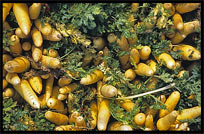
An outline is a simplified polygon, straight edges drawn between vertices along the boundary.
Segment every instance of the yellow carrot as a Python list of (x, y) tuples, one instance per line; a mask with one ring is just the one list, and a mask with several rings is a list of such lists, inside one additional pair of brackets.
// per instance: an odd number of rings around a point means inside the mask
[(157, 57), (155, 57), (159, 64), (164, 64), (167, 68), (172, 69), (176, 68), (175, 67), (175, 60), (171, 57), (172, 56), (166, 53), (163, 53), (161, 54)]
[(28, 51), (31, 50), (31, 43), (29, 42), (23, 42), (22, 47), (22, 48), (24, 51)]
[(63, 114), (50, 111), (47, 111), (45, 114), (45, 118), (50, 121), (56, 124), (57, 125), (64, 125), (68, 123), (68, 117), (67, 116)]
[(55, 58), (59, 56), (58, 51), (54, 49), (49, 49), (48, 54), (48, 56)]
[(67, 99), (67, 94), (58, 94), (57, 99), (62, 101), (63, 100)]
[(70, 84), (59, 89), (59, 93), (64, 94), (70, 93), (71, 92), (77, 88), (78, 86), (79, 85), (75, 83), (71, 83), (73, 84)]
[(177, 104), (180, 98), (180, 93), (177, 91), (172, 92), (171, 94), (167, 99), (165, 103), (165, 105), (167, 109), (168, 110), (164, 109), (161, 109), (159, 113), (159, 116), (160, 118), (163, 117), (173, 111)]
[(12, 55), (16, 57), (17, 56), (18, 56), (22, 53), (22, 49), (20, 41), (21, 40), (17, 37), (19, 36), (13, 35), (12, 35), (10, 39), (10, 40), (12, 43), (10, 46), (10, 51)]
[(39, 96), (40, 107), (42, 107), (47, 106), (46, 99), (46, 95), (45, 94), (41, 94), (43, 95)]
[(20, 38), (25, 39), (30, 37), (30, 34), (26, 35), (25, 35), (21, 29), (21, 28), (18, 27), (15, 31), (15, 34)]
[(67, 85), (71, 83), (72, 81), (72, 79), (68, 77), (61, 77), (58, 81), (58, 86), (62, 87)]
[(42, 55), (42, 57), (40, 61), (41, 61), (42, 65), (43, 65), (50, 68), (57, 69), (55, 68), (60, 68), (61, 66), (60, 60), (57, 58), (55, 58), (47, 56)]
[(98, 115), (97, 126), (98, 130), (106, 130), (109, 119), (111, 115), (109, 107), (109, 100), (104, 99), (101, 103), (99, 108)]
[(118, 91), (115, 87), (111, 85), (106, 84), (104, 85), (103, 85), (101, 89), (101, 94), (105, 97), (109, 97), (107, 98), (113, 97), (117, 95)]
[(91, 115), (93, 119), (92, 121), (91, 119), (90, 125), (91, 123), (91, 128), (94, 129), (96, 127), (97, 123), (97, 118), (98, 110), (97, 105), (95, 101), (93, 101), (90, 103)]
[(114, 43), (115, 41), (116, 43), (117, 37), (114, 33), (110, 33), (109, 35), (108, 33), (107, 39), (110, 44)]
[(101, 93), (101, 89), (103, 84), (102, 81), (98, 81), (97, 84), (97, 108), (99, 111), (100, 103), (101, 103), (103, 99)]
[(36, 19), (34, 22), (34, 23), (37, 28), (42, 34), (42, 35), (46, 36), (50, 34), (51, 34), (52, 30), (52, 28), (50, 24), (46, 22), (45, 22), (43, 26), (40, 19)]
[(137, 67), (135, 71), (137, 75), (144, 76), (152, 76), (153, 74), (153, 70), (147, 65), (143, 63), (139, 63), (137, 66)]
[(7, 97), (10, 98), (14, 96), (15, 92), (13, 88), (7, 88), (5, 89), (4, 89), (3, 93), (3, 97)]
[(13, 85), (17, 85), (20, 84), (21, 80), (18, 75), (17, 73), (7, 73), (6, 77), (6, 81), (11, 84)]
[(152, 77), (148, 82), (146, 86), (149, 90), (157, 89), (156, 88), (158, 82), (158, 78), (154, 77)]
[(60, 32), (53, 28), (52, 29), (51, 33), (47, 35), (43, 35), (43, 37), (45, 40), (54, 41), (60, 41), (62, 38), (62, 34), (61, 36)]
[(164, 130), (162, 131), (168, 130), (175, 121), (178, 115), (178, 112), (176, 111), (172, 111), (172, 112), (163, 117), (158, 120), (156, 126), (157, 124), (157, 129), (160, 130)]
[(40, 76), (34, 76), (30, 78), (28, 79), (30, 80), (28, 80), (31, 86), (36, 93), (41, 94), (42, 90), (42, 80)]
[(57, 112), (59, 112), (65, 114), (67, 113), (67, 111), (64, 107), (63, 101), (62, 103), (60, 100), (52, 98), (49, 98), (47, 102), (47, 105), (49, 108), (57, 110)]
[(10, 61), (6, 62), (5, 66), (4, 64), (4, 68), (7, 72), (14, 73), (21, 73), (27, 70), (28, 68), (29, 70), (30, 64), (30, 63), (27, 58), (26, 58), (22, 56), (21, 57), (17, 57), (14, 59)]
[(104, 75), (102, 71), (98, 70), (95, 70), (94, 72), (88, 75), (80, 80), (80, 84), (85, 85), (89, 85), (95, 83), (103, 78)]
[(131, 48), (130, 55), (130, 60), (131, 64), (135, 64), (133, 63), (138, 64), (139, 63), (140, 59), (139, 51), (135, 48), (133, 48), (132, 50)]
[(78, 116), (75, 121), (75, 126), (78, 127), (86, 127), (86, 124), (84, 119), (83, 116)]
[(145, 46), (141, 48), (139, 52), (140, 58), (143, 60), (147, 60), (148, 59), (151, 52), (151, 48), (149, 46)]
[(136, 75), (135, 71), (133, 69), (129, 69), (125, 71), (125, 77), (130, 80), (131, 80), (131, 81), (135, 79)]
[(76, 118), (80, 116), (80, 113), (76, 111), (72, 112), (69, 116), (69, 124), (71, 124), (75, 123), (76, 119)]
[(3, 10), (2, 14), (3, 13), (2, 15), (3, 21), (4, 23), (7, 16), (8, 16), (11, 8), (12, 8), (13, 4), (14, 3), (4, 3), (2, 4)]
[(13, 59), (9, 54), (3, 54), (3, 61), (2, 59), (3, 65), (7, 62)]
[(181, 30), (179, 31), (183, 30), (184, 26), (183, 20), (181, 15), (177, 13), (175, 14), (174, 14), (172, 18), (173, 20), (173, 24), (175, 25), (176, 29)]
[(21, 80), (21, 83), (17, 85), (14, 86), (14, 87), (19, 94), (24, 98), (24, 100), (34, 108), (40, 108), (40, 103), (37, 96), (29, 84), (30, 83), (26, 80)]
[(141, 126), (144, 125), (146, 119), (146, 115), (143, 113), (137, 113), (134, 117), (134, 121), (136, 124)]
[(4, 83), (2, 85), (4, 86), (2, 86), (4, 90), (7, 86), (8, 84), (8, 83), (4, 78), (2, 83)]
[(18, 24), (21, 29), (25, 35), (28, 35), (30, 32), (32, 24), (31, 23), (29, 16), (28, 7), (26, 3), (14, 3), (13, 7), (13, 11), (16, 18)]
[(154, 75), (156, 73), (157, 67), (157, 63), (153, 60), (147, 60), (146, 63), (153, 71)]
[(43, 38), (41, 32), (35, 27), (34, 26), (31, 32), (32, 39), (35, 46), (37, 47), (41, 47), (43, 43)]
[(105, 40), (101, 37), (94, 37), (93, 40), (93, 47), (97, 49), (95, 50), (99, 50), (98, 51), (103, 49), (104, 48), (106, 44)]
[(154, 124), (153, 119), (153, 115), (149, 114), (146, 116), (145, 125), (145, 127), (150, 129), (153, 130), (154, 129), (154, 125), (153, 122)]
[(34, 20), (35, 19), (37, 19), (40, 14), (41, 7), (41, 3), (33, 3), (29, 8), (29, 14), (30, 18)]
[(42, 56), (42, 50), (40, 48), (36, 47), (33, 45), (32, 53), (32, 57), (35, 62), (37, 62), (41, 60)]
[(54, 81), (54, 77), (55, 76), (51, 75), (50, 76), (46, 81), (45, 93), (46, 97), (46, 102), (48, 102), (48, 100), (51, 96), (53, 85)]
[(180, 13), (180, 14), (184, 14), (185, 13), (190, 12), (198, 8), (201, 4), (202, 3), (177, 3), (176, 6), (176, 11)]
[(59, 92), (59, 88), (61, 87), (57, 86), (54, 86), (52, 92), (51, 98), (57, 99)]
[(128, 99), (121, 101), (116, 101), (117, 105), (118, 104), (127, 111), (130, 112), (132, 109), (133, 111), (133, 109), (135, 105), (135, 103), (134, 103), (130, 100), (126, 100)]

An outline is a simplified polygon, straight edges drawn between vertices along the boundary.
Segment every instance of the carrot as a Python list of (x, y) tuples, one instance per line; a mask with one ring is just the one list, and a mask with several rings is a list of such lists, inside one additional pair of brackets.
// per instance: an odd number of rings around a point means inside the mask
[(148, 59), (151, 52), (151, 48), (148, 46), (144, 46), (140, 49), (139, 53), (140, 57), (140, 59), (145, 60), (147, 60)]
[(173, 4), (171, 3), (164, 3), (163, 5), (164, 9), (169, 10), (170, 11), (170, 15), (174, 15), (175, 12), (175, 8)]
[(6, 77), (6, 81), (11, 84), (13, 85), (17, 85), (20, 84), (21, 80), (18, 75), (17, 73), (7, 73)]
[(157, 67), (157, 63), (153, 60), (147, 60), (146, 63), (153, 71), (154, 75), (156, 73)]
[(94, 129), (96, 127), (97, 123), (97, 118), (98, 110), (97, 105), (95, 101), (91, 101), (90, 106), (92, 119), (90, 123), (91, 124), (91, 128)]
[(59, 93), (62, 94), (66, 94), (71, 92), (77, 88), (78, 86), (79, 85), (75, 83), (71, 83), (73, 84), (70, 84), (59, 89)]
[(185, 70), (183, 70), (179, 71), (179, 72), (176, 76), (176, 77), (180, 78), (184, 77), (183, 76), (185, 72), (189, 77), (189, 72)]
[(159, 116), (160, 118), (163, 117), (173, 111), (177, 104), (180, 98), (180, 93), (177, 91), (172, 92), (171, 94), (167, 99), (165, 103), (165, 105), (167, 109), (168, 110), (164, 109), (161, 109), (159, 113)]
[(139, 52), (136, 48), (132, 48), (134, 49), (131, 49), (130, 54), (130, 59), (129, 60), (131, 64), (135, 64), (133, 63), (138, 64), (140, 60), (140, 56)]
[(181, 61), (175, 61), (175, 68), (174, 69), (182, 67), (181, 66)]
[(15, 55), (15, 57), (20, 55), (22, 53), (22, 49), (20, 41), (21, 40), (17, 37), (19, 36), (13, 35), (12, 35), (10, 39), (10, 40), (12, 43), (10, 46), (10, 52), (14, 57)]
[(61, 125), (56, 127), (55, 126), (55, 131), (82, 131), (86, 129), (75, 127), (72, 125)]
[(117, 41), (117, 37), (114, 33), (110, 33), (109, 35), (108, 33), (107, 39), (110, 44), (111, 44)]
[(39, 98), (38, 98), (40, 103), (40, 107), (42, 107), (47, 106), (46, 99), (46, 95), (45, 94), (41, 94), (43, 95), (39, 96)]
[(127, 124), (123, 124), (122, 122), (116, 121), (114, 122), (112, 122), (109, 126), (108, 130), (113, 131), (118, 131), (116, 130), (121, 131), (132, 131), (133, 130), (132, 127)]
[(153, 70), (147, 65), (143, 63), (139, 63), (137, 66), (136, 70), (135, 71), (137, 75), (142, 76), (152, 76), (153, 74)]
[(63, 100), (67, 99), (67, 96), (69, 95), (65, 94), (58, 94), (57, 99), (62, 101)]
[(184, 26), (183, 20), (181, 15), (177, 13), (175, 14), (174, 14), (172, 18), (173, 20), (173, 24), (175, 25), (176, 29), (181, 30), (179, 31), (183, 30)]
[[(94, 65), (96, 66), (102, 63), (104, 58), (103, 57), (103, 51), (101, 51), (103, 50), (99, 51), (96, 55), (93, 60)], [(93, 55), (93, 54), (92, 53), (92, 55)]]
[(3, 87), (2, 85), (3, 89), (4, 89), (7, 87), (8, 83), (6, 79), (3, 79), (3, 83), (2, 81), (3, 85), (2, 83)]
[(14, 96), (14, 92), (15, 93), (13, 88), (8, 88), (4, 89), (3, 93), (3, 97), (7, 97), (10, 98)]
[(171, 39), (175, 37), (176, 33), (176, 27), (173, 25), (172, 24), (169, 28), (169, 29), (166, 33), (165, 31), (165, 36)]
[(177, 3), (176, 6), (176, 11), (180, 13), (180, 14), (184, 14), (185, 13), (190, 12), (198, 8), (201, 4), (202, 3)]
[(146, 115), (143, 113), (137, 113), (134, 117), (134, 121), (137, 125), (141, 126), (144, 125), (146, 119)]
[(126, 78), (132, 81), (133, 80), (135, 79), (136, 75), (135, 71), (133, 69), (129, 69), (125, 71), (125, 78)]
[(63, 114), (50, 111), (47, 111), (45, 114), (45, 118), (50, 121), (56, 124), (57, 125), (63, 125), (68, 124), (68, 116), (67, 116)]
[(97, 126), (98, 130), (106, 130), (109, 119), (111, 115), (109, 107), (109, 100), (104, 99), (100, 104), (99, 111), (98, 110), (98, 115)]
[(41, 47), (43, 43), (43, 38), (41, 32), (35, 27), (34, 26), (31, 32), (32, 39), (35, 46), (37, 47)]
[(106, 44), (105, 40), (101, 37), (94, 37), (93, 40), (93, 46), (97, 51), (98, 49), (98, 51), (103, 49), (104, 48)]
[(36, 93), (41, 94), (42, 90), (42, 80), (40, 76), (34, 76), (28, 79), (28, 80), (31, 86)]
[(71, 83), (72, 81), (72, 79), (67, 77), (61, 77), (58, 81), (58, 86), (62, 87), (67, 85)]
[(40, 48), (36, 47), (33, 45), (32, 52), (32, 57), (35, 63), (36, 62), (37, 62), (41, 60), (42, 56), (42, 50)]
[(75, 121), (75, 126), (78, 127), (86, 127), (86, 123), (85, 122), (84, 117), (80, 116), (78, 116)]
[(40, 19), (36, 19), (34, 22), (34, 23), (37, 28), (42, 34), (42, 35), (46, 36), (52, 33), (52, 28), (50, 24), (46, 22), (45, 22), (43, 26)]
[(154, 124), (153, 119), (153, 115), (152, 114), (148, 114), (146, 117), (145, 124), (145, 128), (150, 128), (148, 129), (152, 130), (154, 129), (154, 125), (153, 122)]
[(201, 58), (201, 54), (200, 51), (190, 45), (184, 44), (180, 44), (176, 46), (173, 48), (173, 51), (182, 51), (177, 54), (181, 55), (181, 58), (184, 60), (192, 61), (195, 60), (199, 60)]
[(35, 108), (39, 109), (40, 107), (40, 103), (37, 96), (29, 84), (30, 83), (26, 80), (21, 80), (21, 83), (17, 85), (14, 86), (14, 87), (16, 90), (21, 96), (22, 98), (23, 96), (24, 100), (34, 108)]
[(51, 96), (53, 85), (54, 81), (54, 77), (55, 76), (51, 75), (50, 76), (46, 81), (45, 93), (46, 97), (46, 102), (48, 102), (48, 100)]
[(23, 50), (26, 51), (30, 51), (31, 49), (31, 43), (29, 42), (23, 42), (22, 47)]
[(175, 121), (178, 115), (178, 112), (176, 111), (172, 111), (172, 112), (163, 117), (158, 120), (156, 126), (157, 124), (157, 129), (160, 130), (168, 130)]
[(2, 4), (3, 8), (3, 12), (2, 10), (3, 15), (2, 13), (3, 23), (4, 23), (6, 18), (9, 14), (11, 8), (13, 7), (13, 3), (4, 3)]
[(71, 124), (75, 123), (76, 119), (76, 118), (80, 116), (80, 113), (76, 111), (72, 112), (69, 116), (69, 124)]
[(104, 97), (108, 97), (109, 98), (113, 97), (117, 95), (118, 91), (115, 87), (111, 85), (110, 85), (107, 84), (103, 85), (101, 89), (101, 93)]
[(201, 115), (201, 107), (199, 106), (195, 106), (195, 107), (184, 109), (181, 111), (181, 114), (180, 112), (176, 119), (178, 123), (179, 121), (180, 123), (180, 120), (190, 119), (189, 120), (196, 118)]
[(3, 58), (2, 56), (3, 60), (3, 65), (7, 62), (13, 59), (9, 54), (3, 54)]
[(103, 99), (101, 93), (101, 89), (103, 84), (102, 81), (98, 81), (97, 84), (97, 108), (99, 111), (100, 103), (101, 103)]
[(59, 92), (59, 88), (61, 87), (57, 86), (54, 86), (52, 92), (51, 98), (57, 99)]
[(54, 58), (49, 56), (46, 56), (42, 55), (42, 57), (40, 61), (41, 61), (42, 65), (50, 68), (57, 69), (55, 68), (60, 68), (61, 66), (60, 60), (58, 58)]
[(4, 64), (4, 68), (7, 72), (14, 73), (21, 73), (25, 71), (30, 67), (30, 62), (27, 60), (28, 59), (22, 56), (21, 57), (17, 57), (14, 59), (10, 61), (6, 62), (5, 66)]
[(59, 112), (65, 114), (67, 113), (66, 107), (65, 109), (64, 106), (63, 102), (60, 101), (60, 100), (52, 98), (49, 98), (47, 102), (47, 105), (49, 108), (57, 110), (57, 112)]
[(132, 3), (131, 5), (131, 9), (133, 13), (136, 13), (138, 9), (139, 5), (139, 3)]
[(48, 54), (48, 56), (55, 58), (59, 56), (58, 51), (57, 51), (54, 49), (49, 49)]
[(39, 76), (43, 79), (48, 79), (50, 77), (50, 73), (46, 73), (48, 74), (43, 74)]
[(15, 31), (15, 33), (19, 38), (26, 39), (30, 37), (30, 34), (26, 35), (25, 35), (21, 29), (21, 28), (18, 27)]
[(28, 35), (30, 32), (32, 24), (29, 17), (28, 7), (27, 4), (23, 3), (14, 3), (13, 7), (13, 11), (16, 18), (18, 24), (21, 29), (25, 35)]
[(130, 100), (126, 100), (128, 99), (121, 101), (116, 101), (117, 105), (118, 104), (127, 111), (130, 112), (132, 109), (133, 111), (133, 109), (135, 105), (135, 103), (134, 103)]
[(89, 74), (85, 77), (80, 80), (80, 84), (85, 85), (89, 85), (95, 83), (103, 78), (104, 75), (102, 71), (98, 70), (95, 70), (93, 73)]
[(133, 33), (135, 37), (128, 37), (128, 39), (127, 39), (130, 46), (131, 47), (136, 44), (138, 39), (137, 36), (136, 32), (132, 27), (131, 32)]
[(174, 69), (175, 67), (175, 60), (171, 57), (172, 56), (166, 53), (163, 53), (161, 54), (157, 57), (155, 57), (158, 63), (161, 64), (165, 65), (166, 67), (170, 69)]
[(172, 38), (171, 39), (172, 44), (177, 44), (183, 41), (188, 35), (197, 31), (198, 28), (199, 30), (200, 26), (200, 21), (196, 20), (193, 21), (184, 23), (184, 27), (182, 31), (176, 32), (175, 36)]
[(34, 20), (37, 19), (40, 14), (41, 8), (41, 3), (33, 3), (29, 8), (29, 14), (30, 18)]
[(53, 28), (52, 29), (52, 30), (50, 34), (46, 35), (43, 34), (43, 38), (46, 40), (53, 41), (60, 41), (62, 38), (62, 34), (61, 36), (60, 32)]

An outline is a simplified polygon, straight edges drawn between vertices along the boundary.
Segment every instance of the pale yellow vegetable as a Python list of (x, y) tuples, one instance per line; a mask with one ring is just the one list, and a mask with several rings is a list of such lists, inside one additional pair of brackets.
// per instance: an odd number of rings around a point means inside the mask
[(180, 44), (176, 46), (173, 48), (173, 51), (182, 51), (177, 54), (181, 55), (181, 58), (184, 60), (192, 61), (195, 60), (199, 60), (201, 58), (201, 54), (200, 51), (193, 47), (193, 46), (185, 44)]
[(59, 92), (59, 88), (61, 87), (57, 86), (54, 86), (52, 92), (51, 98), (57, 99)]
[(66, 77), (63, 77), (59, 78), (58, 82), (58, 86), (62, 87), (67, 85), (71, 83), (72, 82), (72, 78)]
[(7, 62), (13, 59), (9, 54), (3, 54), (3, 58), (2, 56), (3, 61), (2, 59), (3, 65)]
[(67, 118), (69, 117), (63, 114), (50, 111), (47, 111), (45, 114), (45, 118), (50, 121), (56, 124), (57, 125), (63, 125), (68, 124), (68, 120), (70, 120)]
[(181, 15), (177, 13), (175, 14), (174, 14), (172, 18), (173, 20), (173, 24), (175, 25), (176, 29), (181, 30), (183, 30), (184, 26), (183, 20)]
[(161, 130), (164, 131), (169, 129), (174, 122), (175, 122), (178, 115), (178, 112), (176, 111), (172, 111), (172, 112), (163, 117), (158, 120), (156, 126), (157, 124), (157, 129), (161, 131)]
[(135, 79), (136, 75), (135, 71), (133, 69), (129, 69), (125, 71), (125, 78), (126, 78), (132, 81), (133, 80)]
[(98, 110), (97, 105), (95, 101), (91, 101), (90, 105), (91, 115), (93, 120), (91, 120), (90, 125), (91, 123), (91, 128), (94, 129), (96, 127), (97, 123), (97, 118)]
[(11, 84), (13, 85), (17, 85), (20, 84), (21, 80), (17, 73), (7, 73), (6, 77), (6, 81)]
[(78, 84), (76, 83), (72, 83), (59, 89), (59, 93), (62, 94), (66, 94), (71, 92), (77, 88), (78, 86)]
[(118, 91), (115, 87), (111, 85), (110, 85), (107, 84), (103, 85), (101, 89), (101, 93), (104, 97), (108, 97), (109, 98), (113, 97), (117, 95)]
[(28, 79), (28, 80), (31, 86), (36, 93), (41, 94), (43, 85), (42, 84), (42, 80), (40, 76), (34, 76)]
[(132, 27), (131, 31), (134, 35), (136, 37), (128, 37), (128, 39), (127, 39), (130, 46), (130, 47), (134, 47), (132, 46), (135, 45), (138, 39), (136, 32)]
[(133, 130), (132, 127), (127, 124), (123, 124), (122, 122), (116, 121), (114, 122), (112, 122), (109, 126), (108, 130), (113, 131), (132, 131)]
[(176, 76), (179, 78), (182, 78), (184, 75), (185, 72), (187, 76), (189, 76), (189, 72), (185, 70), (182, 70), (180, 71), (179, 72)]
[(50, 34), (46, 35), (43, 34), (43, 38), (46, 40), (53, 41), (60, 41), (62, 38), (62, 36), (60, 32), (53, 28), (52, 29), (52, 30)]
[(50, 73), (46, 73), (48, 74), (42, 74), (40, 77), (43, 79), (48, 79), (50, 77)]
[(30, 32), (32, 24), (29, 17), (28, 7), (26, 3), (14, 3), (13, 7), (13, 11), (16, 18), (18, 24), (21, 29), (25, 35), (28, 35)]
[(177, 91), (172, 92), (171, 94), (167, 99), (165, 103), (165, 105), (167, 109), (168, 110), (164, 109), (161, 109), (159, 112), (159, 116), (160, 118), (163, 117), (173, 111), (177, 104), (180, 98), (180, 93)]
[(76, 111), (72, 112), (69, 116), (69, 124), (71, 124), (75, 123), (76, 119), (76, 118), (80, 116), (80, 113)]
[(53, 130), (58, 131), (83, 131), (84, 130), (85, 132), (86, 129), (75, 127), (72, 125), (62, 125), (55, 127), (55, 129)]
[(148, 59), (151, 52), (151, 48), (149, 46), (146, 46), (142, 47), (139, 51), (140, 59), (145, 60), (147, 60)]
[(55, 58), (59, 56), (58, 51), (54, 49), (49, 49), (48, 54), (48, 56)]
[(137, 66), (136, 70), (135, 71), (137, 75), (142, 76), (152, 76), (153, 74), (153, 70), (151, 69), (152, 68), (147, 65), (143, 63), (139, 63)]
[(117, 41), (117, 37), (114, 33), (110, 33), (109, 35), (108, 33), (107, 39), (110, 44), (111, 44)]
[(39, 96), (39, 98), (38, 98), (40, 103), (40, 107), (42, 107), (47, 106), (46, 99), (46, 95), (45, 94), (41, 94), (43, 95)]
[(102, 81), (98, 81), (97, 84), (97, 108), (99, 111), (100, 103), (101, 103), (103, 99), (101, 94), (101, 90), (103, 83)]
[(172, 56), (166, 53), (163, 53), (161, 54), (157, 57), (155, 57), (159, 64), (164, 65), (168, 68), (170, 69), (174, 69), (175, 67), (175, 60), (171, 57)]
[(68, 109), (64, 108), (64, 106), (63, 102), (57, 99), (51, 98), (49, 98), (47, 102), (47, 105), (49, 108), (57, 110), (57, 112), (65, 114), (67, 113), (67, 110)]
[(144, 125), (146, 119), (146, 115), (143, 113), (137, 113), (134, 117), (134, 121), (137, 125), (141, 126)]
[(4, 90), (7, 86), (8, 84), (8, 83), (5, 78), (4, 80), (3, 78), (2, 86)]
[(35, 46), (37, 47), (41, 47), (43, 43), (43, 38), (41, 32), (35, 27), (34, 26), (31, 32), (32, 39)]
[(42, 50), (40, 48), (33, 46), (32, 53), (32, 57), (35, 63), (36, 62), (37, 62), (41, 60), (42, 56)]
[(30, 64), (30, 63), (27, 58), (26, 58), (22, 56), (21, 57), (17, 57), (14, 59), (10, 61), (6, 62), (5, 66), (4, 64), (4, 68), (7, 72), (14, 73), (21, 73), (27, 70), (28, 68), (29, 70)]
[(30, 18), (34, 20), (37, 19), (40, 14), (41, 7), (41, 3), (33, 3), (29, 8), (29, 14)]
[(154, 128), (153, 115), (152, 114), (148, 114), (146, 117), (145, 124), (145, 128), (149, 128), (151, 130), (155, 129)]
[(23, 96), (24, 100), (34, 108), (35, 108), (39, 109), (40, 107), (40, 103), (37, 96), (29, 84), (30, 83), (26, 80), (21, 80), (21, 83), (17, 85), (14, 86), (14, 87), (16, 90), (21, 96), (22, 98)]
[(117, 101), (115, 102), (127, 111), (130, 112), (132, 109), (133, 111), (133, 109), (135, 105), (135, 103), (134, 103), (130, 100), (127, 99), (122, 101)]
[(2, 6), (3, 10), (2, 14), (3, 22), (4, 23), (6, 18), (9, 14), (11, 7), (12, 9), (13, 3), (3, 3)]
[(201, 4), (202, 3), (177, 3), (175, 7), (176, 7), (176, 11), (180, 13), (180, 14), (184, 14), (185, 13), (190, 12), (198, 8)]
[(58, 94), (57, 99), (62, 101), (63, 100), (67, 99), (67, 94)]
[(138, 9), (139, 5), (139, 3), (133, 3), (132, 2), (131, 7), (132, 12), (136, 13)]
[(7, 88), (5, 89), (4, 89), (3, 93), (3, 97), (7, 97), (10, 98), (14, 96), (15, 92), (13, 88)]
[(46, 102), (48, 102), (48, 100), (51, 96), (53, 86), (54, 82), (54, 77), (55, 76), (51, 75), (50, 76), (46, 81), (45, 93), (46, 97)]
[(156, 89), (158, 81), (158, 78), (154, 77), (152, 77), (148, 82), (146, 86), (149, 90), (151, 90)]
[(41, 61), (42, 65), (50, 68), (57, 69), (55, 68), (60, 68), (61, 67), (61, 63), (59, 59), (58, 58), (54, 58), (49, 56), (46, 56), (42, 55), (42, 57), (40, 61)]
[(80, 84), (85, 85), (89, 85), (95, 83), (103, 78), (104, 75), (102, 71), (98, 70), (95, 70), (93, 73), (89, 74), (85, 77), (80, 80)]
[(109, 107), (109, 100), (104, 99), (100, 104), (99, 110), (98, 113), (97, 127), (99, 131), (104, 130), (106, 130), (109, 119), (111, 115)]
[(21, 29), (21, 28), (18, 27), (15, 31), (15, 33), (19, 38), (26, 39), (30, 37), (30, 34), (26, 35), (25, 35)]
[(146, 63), (153, 71), (154, 75), (156, 73), (157, 69), (157, 63), (153, 60), (147, 60)]
[(130, 59), (129, 59), (132, 65), (133, 64), (134, 66), (134, 62), (136, 64), (138, 64), (140, 60), (140, 56), (139, 52), (136, 48), (132, 48), (134, 49), (131, 49), (130, 54)]
[(43, 26), (40, 19), (36, 19), (34, 22), (35, 25), (42, 34), (42, 35), (46, 36), (52, 33), (52, 28), (50, 24), (46, 22), (45, 22)]
[(23, 50), (26, 51), (30, 51), (31, 49), (31, 43), (26, 41), (27, 42), (23, 42), (22, 47)]
[(12, 35), (10, 39), (10, 42), (11, 40), (12, 44), (10, 44), (10, 52), (14, 57), (15, 55), (15, 57), (20, 55), (22, 53), (22, 49), (20, 41), (21, 40), (17, 37), (19, 36), (13, 35)]
[(75, 125), (75, 126), (80, 127), (86, 127), (86, 124), (84, 118), (82, 116), (78, 116), (77, 118), (76, 116)]

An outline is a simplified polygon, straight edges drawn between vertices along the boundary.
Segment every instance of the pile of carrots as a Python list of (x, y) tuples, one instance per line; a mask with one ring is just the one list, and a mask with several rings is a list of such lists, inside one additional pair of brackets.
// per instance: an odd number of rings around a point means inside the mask
[[(55, 42), (60, 41), (63, 37), (63, 33), (46, 22), (42, 25), (39, 16), (42, 9), (42, 3), (33, 3), (30, 7), (25, 3), (3, 3), (3, 30), (7, 30), (12, 29), (6, 19), (12, 9), (19, 27), (14, 31), (9, 33), (10, 40), (13, 44), (9, 46), (10, 52), (3, 50), (3, 97), (11, 97), (17, 100), (21, 97), (34, 109), (39, 109), (46, 106), (50, 109), (45, 114), (45, 118), (56, 125), (55, 131), (77, 131), (86, 130), (87, 127), (86, 120), (79, 112), (71, 110), (64, 102), (73, 99), (70, 95), (72, 91), (77, 90), (79, 84), (86, 86), (96, 84), (96, 91), (97, 99), (92, 101), (89, 106), (92, 118), (89, 129), (106, 130), (133, 131), (131, 125), (116, 121), (108, 124), (111, 116), (109, 105), (110, 99), (116, 97), (120, 92), (117, 88), (112, 85), (106, 84), (107, 79), (103, 71), (98, 69), (80, 79), (79, 83), (73, 81), (72, 77), (78, 77), (78, 74), (74, 74), (68, 70), (64, 70), (66, 74), (71, 77), (63, 76), (56, 79), (52, 72), (40, 75), (34, 75), (26, 79), (21, 77), (21, 74), (27, 72), (31, 69), (41, 70), (38, 65), (54, 70), (63, 68), (58, 52), (53, 49), (48, 50), (43, 47), (43, 41), (47, 40)], [(106, 39), (100, 37), (94, 38), (92, 42), (100, 58), (100, 54), (104, 56), (108, 55), (109, 51), (105, 40), (108, 40), (108, 45), (112, 45), (116, 42), (121, 51), (129, 52), (129, 54), (118, 57), (122, 69), (125, 69), (124, 76), (138, 86), (139, 81), (135, 78), (138, 76), (145, 76), (149, 77), (154, 75), (157, 69), (156, 65), (157, 63), (171, 70), (181, 66), (180, 62), (174, 60), (170, 54), (163, 53), (153, 59), (149, 58), (151, 54), (151, 48), (148, 46), (144, 46), (140, 49), (133, 47), (137, 39), (135, 38), (126, 38), (122, 34), (120, 39), (113, 33), (109, 33)], [(201, 107), (197, 106), (190, 108), (184, 109), (180, 112), (176, 111), (175, 108), (180, 99), (180, 91), (174, 91), (168, 96), (161, 95), (158, 100), (164, 103), (167, 109), (154, 110), (150, 108), (146, 113), (138, 112), (134, 117), (133, 121), (136, 125), (145, 127), (146, 131), (161, 130), (169, 130), (184, 131), (189, 130), (188, 123), (183, 123), (178, 120), (198, 118), (201, 114)], [(185, 13), (193, 11), (199, 7), (201, 3), (178, 3), (174, 5), (171, 3), (164, 3), (162, 7), (171, 11), (174, 32), (163, 35), (170, 39), (169, 49), (172, 51), (181, 51), (180, 55), (182, 60), (193, 61), (201, 59), (201, 52), (189, 44), (180, 44), (188, 35), (196, 31), (200, 26), (200, 22), (196, 20), (184, 23), (181, 15)], [(162, 27), (162, 15), (160, 18), (153, 17), (155, 22), (150, 22), (147, 17), (145, 22), (139, 22), (136, 26), (143, 24), (150, 29), (156, 25)], [(116, 102), (127, 111), (131, 111), (135, 104), (130, 98), (123, 101)], [(147, 88), (153, 89), (157, 83), (157, 78), (153, 77)], [(93, 59), (89, 57), (83, 58), (83, 66), (88, 65)], [(136, 11), (140, 3), (132, 3), (132, 10)], [(106, 60), (99, 60), (100, 64), (108, 68)], [(32, 53), (32, 58), (21, 54), (28, 52)], [(184, 70), (177, 75), (181, 78), (185, 70)], [(132, 67), (133, 63), (137, 65), (137, 69)], [(159, 116), (158, 121), (153, 117)]]

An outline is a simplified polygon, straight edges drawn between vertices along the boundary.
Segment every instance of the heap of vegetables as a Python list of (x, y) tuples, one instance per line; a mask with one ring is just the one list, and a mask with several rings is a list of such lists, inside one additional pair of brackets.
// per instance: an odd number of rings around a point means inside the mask
[[(52, 130), (61, 131), (82, 131), (89, 130), (132, 131), (141, 130), (148, 131), (161, 130), (178, 131), (201, 130), (201, 62), (200, 64), (201, 55), (200, 48), (201, 44), (200, 3), (97, 3), (71, 3), (67, 4), (63, 3), (54, 4), (40, 3), (3, 3), (3, 74), (3, 94), (4, 102), (3, 114), (7, 117), (11, 117), (6, 113), (7, 105), (11, 98), (20, 106), (30, 106), (29, 111), (37, 110), (43, 114), (44, 121), (48, 122), (54, 126)], [(17, 126), (13, 125), (7, 126), (8, 118), (4, 118), (3, 130), (16, 130)], [(22, 130), (38, 130), (38, 126), (33, 127), (29, 127)], [(29, 120), (34, 124), (40, 124), (36, 121), (29, 116)], [(189, 19), (189, 16), (194, 17)]]

